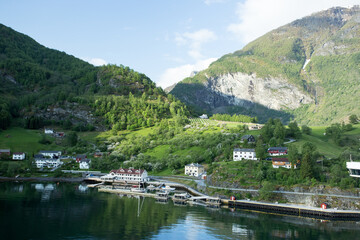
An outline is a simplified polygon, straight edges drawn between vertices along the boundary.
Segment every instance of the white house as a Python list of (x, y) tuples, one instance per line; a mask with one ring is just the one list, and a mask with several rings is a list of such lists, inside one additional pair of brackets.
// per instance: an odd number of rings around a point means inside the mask
[(109, 174), (106, 175), (101, 177), (101, 180), (106, 181), (119, 181), (136, 183), (148, 181), (148, 175), (146, 170), (139, 169), (135, 169), (129, 168), (131, 169), (125, 169), (121, 168), (117, 170), (111, 170)]
[(351, 177), (360, 177), (360, 162), (346, 162), (346, 166), (348, 169)]
[[(287, 158), (272, 158), (272, 164), (273, 168), (277, 168), (282, 167), (284, 168), (291, 169), (292, 164), (291, 164)], [(296, 163), (294, 166), (294, 169), (298, 168), (297, 167)]]
[(197, 164), (192, 163), (185, 166), (185, 174), (191, 176), (199, 177), (200, 176), (205, 172), (204, 168), (205, 167), (200, 164), (196, 163)]
[(47, 156), (51, 158), (58, 157), (62, 156), (61, 155), (61, 151), (40, 151), (39, 153), (43, 155), (43, 156)]
[(90, 168), (90, 164), (91, 160), (86, 158), (85, 159), (81, 159), (79, 164), (79, 168), (82, 169), (88, 169)]
[(54, 168), (59, 166), (63, 163), (59, 160), (61, 159), (56, 159), (50, 158), (52, 159), (44, 158), (39, 158), (35, 159), (36, 168), (43, 168), (45, 167), (50, 168)]
[(21, 152), (15, 152), (17, 153), (13, 153), (13, 155), (12, 159), (15, 160), (24, 160), (25, 158), (25, 153)]
[(233, 160), (235, 161), (239, 161), (245, 159), (253, 160), (257, 160), (256, 156), (255, 149), (249, 149), (239, 148), (235, 148), (233, 152)]
[(53, 129), (46, 129), (45, 127), (44, 133), (47, 134), (54, 134), (54, 133)]
[(203, 115), (199, 116), (199, 118), (204, 119), (208, 119), (208, 118), (207, 114), (201, 114)]

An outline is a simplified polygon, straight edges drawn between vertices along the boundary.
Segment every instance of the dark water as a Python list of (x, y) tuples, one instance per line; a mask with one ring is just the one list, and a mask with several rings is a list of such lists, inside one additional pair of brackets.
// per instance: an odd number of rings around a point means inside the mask
[(49, 183), (0, 183), (0, 239), (172, 239), (204, 239), (208, 240), (215, 239), (344, 239), (352, 240), (360, 238), (360, 224), (353, 222), (326, 222), (314, 219), (275, 215), (241, 210), (232, 211), (228, 209), (213, 209), (200, 206), (176, 206), (171, 202), (165, 204), (157, 203), (153, 198), (142, 199), (123, 197), (106, 193), (98, 193), (96, 189), (79, 189), (79, 184), (61, 183), (57, 184)]

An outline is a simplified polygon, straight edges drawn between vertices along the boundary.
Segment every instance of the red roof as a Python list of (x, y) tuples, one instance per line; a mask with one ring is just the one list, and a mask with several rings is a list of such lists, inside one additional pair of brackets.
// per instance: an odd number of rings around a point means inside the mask
[(289, 162), (288, 158), (272, 158), (272, 161), (283, 162)]
[(13, 153), (13, 155), (21, 155), (25, 153), (22, 152), (17, 152)]
[(121, 168), (116, 170), (111, 170), (110, 173), (113, 173), (111, 172), (118, 174), (129, 174), (136, 175), (140, 175), (145, 171), (142, 169), (125, 169)]

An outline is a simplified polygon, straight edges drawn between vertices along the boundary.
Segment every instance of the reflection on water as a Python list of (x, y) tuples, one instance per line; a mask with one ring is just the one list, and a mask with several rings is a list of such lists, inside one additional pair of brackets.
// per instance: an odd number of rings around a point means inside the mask
[(54, 191), (56, 187), (56, 185), (54, 184), (49, 184), (51, 183), (46, 184), (38, 183), (39, 184), (35, 184), (31, 185), (37, 190), (35, 191), (41, 192), (41, 201), (44, 202), (49, 201), (51, 196), (52, 191)]
[(187, 205), (177, 206), (170, 201), (164, 204), (158, 203), (154, 199), (146, 198), (133, 198), (104, 193), (98, 193), (96, 189), (89, 189), (83, 185), (67, 183), (54, 184), (50, 183), (0, 183), (0, 230), (5, 239), (156, 239), (194, 239), (198, 240), (221, 239), (356, 239), (360, 233), (359, 224), (352, 222), (323, 222), (319, 220), (292, 216), (271, 215), (243, 210), (225, 209), (213, 209), (200, 206), (191, 206)]
[(89, 189), (87, 185), (85, 184), (81, 184), (78, 186), (78, 190), (81, 192), (85, 192)]

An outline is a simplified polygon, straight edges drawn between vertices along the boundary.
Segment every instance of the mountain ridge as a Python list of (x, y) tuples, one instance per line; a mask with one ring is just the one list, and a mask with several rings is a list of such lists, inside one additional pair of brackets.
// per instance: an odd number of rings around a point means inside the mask
[[(350, 103), (345, 104), (349, 111), (347, 112), (338, 109), (344, 104), (337, 104), (336, 97), (328, 92), (334, 90), (334, 83), (329, 82), (329, 77), (339, 79), (338, 84), (345, 88), (350, 85), (356, 89), (356, 79), (360, 74), (357, 68), (357, 57), (360, 47), (360, 9), (358, 5), (351, 8), (331, 8), (294, 21), (271, 31), (251, 42), (241, 49), (230, 54), (226, 54), (211, 64), (208, 69), (202, 71), (192, 78), (186, 78), (175, 86), (171, 93), (188, 104), (203, 106), (202, 109), (211, 113), (220, 107), (226, 112), (227, 106), (238, 107), (245, 107), (240, 104), (233, 104), (229, 99), (236, 98), (253, 103), (259, 104), (266, 108), (276, 99), (284, 107), (280, 108), (269, 107), (269, 109), (278, 110), (289, 113), (292, 117), (283, 120), (295, 119), (303, 123), (324, 124), (343, 120), (348, 115), (360, 113), (359, 109), (355, 107)], [(271, 80), (282, 79), (294, 89), (299, 91), (304, 95), (291, 102), (281, 100), (282, 93), (273, 92), (273, 98), (264, 104), (261, 98), (251, 98), (251, 96), (245, 96), (249, 89), (251, 76), (264, 80), (260, 85), (254, 85), (254, 90), (264, 88), (270, 93), (271, 89), (265, 87), (265, 82)], [(247, 76), (247, 80), (236, 78), (238, 87), (239, 94), (233, 94), (230, 87), (225, 84), (222, 90), (211, 88), (218, 79), (225, 78), (227, 83), (230, 78), (225, 75), (240, 73)], [(340, 60), (351, 69), (351, 73), (338, 69), (339, 73), (333, 71), (329, 65), (336, 62), (337, 68)], [(296, 102), (309, 97), (313, 100), (302, 102), (301, 107), (292, 107)], [(338, 106), (330, 112), (329, 104)], [(215, 96), (218, 101), (207, 101)], [(258, 115), (264, 114), (260, 111), (254, 112)]]
[[(144, 126), (151, 126), (165, 118), (170, 118), (176, 115), (182, 116), (188, 114), (186, 107), (172, 96), (167, 94), (144, 74), (135, 71), (126, 66), (109, 65), (97, 67), (66, 53), (43, 46), (27, 35), (18, 32), (0, 23), (0, 80), (1, 84), (0, 91), (0, 129), (4, 129), (13, 124), (22, 124), (27, 127), (37, 128), (47, 124), (73, 125), (73, 129), (92, 129), (97, 128), (101, 130), (116, 128), (116, 131), (129, 128), (133, 129)], [(12, 119), (18, 119), (15, 123)]]

